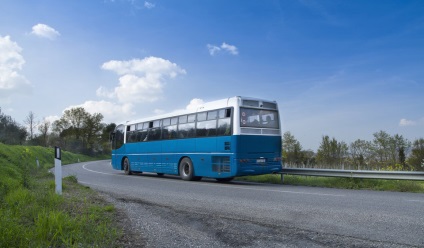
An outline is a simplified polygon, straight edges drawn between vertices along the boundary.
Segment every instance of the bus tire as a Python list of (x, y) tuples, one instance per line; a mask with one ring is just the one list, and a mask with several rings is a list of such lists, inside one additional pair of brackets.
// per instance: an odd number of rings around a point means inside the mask
[(125, 158), (123, 162), (123, 165), (124, 171), (126, 175), (132, 175), (130, 164), (130, 163), (128, 158)]
[(179, 172), (180, 176), (183, 180), (190, 181), (194, 180), (195, 179), (194, 175), (194, 171), (193, 164), (190, 158), (186, 157), (180, 161), (179, 168)]

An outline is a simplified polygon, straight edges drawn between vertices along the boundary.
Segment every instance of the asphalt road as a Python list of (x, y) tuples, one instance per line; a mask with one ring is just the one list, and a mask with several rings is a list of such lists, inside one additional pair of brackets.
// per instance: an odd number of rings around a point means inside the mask
[(175, 176), (166, 176), (160, 177), (154, 174), (125, 175), (122, 171), (113, 170), (109, 160), (63, 166), (63, 175), (76, 175), (80, 183), (99, 191), (119, 209), (123, 210), (128, 217), (129, 230), (137, 237), (130, 246), (161, 247), (424, 247), (424, 194), (389, 192), (380, 192), (361, 190), (348, 190), (239, 182), (219, 183), (214, 180), (203, 179), (198, 182), (186, 182)]

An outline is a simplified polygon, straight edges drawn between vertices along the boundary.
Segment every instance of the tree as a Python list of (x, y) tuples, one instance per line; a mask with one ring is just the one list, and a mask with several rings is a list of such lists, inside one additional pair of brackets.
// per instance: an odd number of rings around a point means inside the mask
[(415, 170), (424, 171), (424, 139), (422, 138), (421, 138), (414, 141), (412, 147), (411, 155), (407, 161), (408, 164)]
[(6, 115), (1, 112), (1, 107), (0, 109), (0, 142), (7, 144), (15, 145), (16, 144), (23, 144), (28, 134), (25, 128), (21, 126), (17, 123), (9, 116)]
[(29, 131), (29, 139), (32, 140), (34, 136), (34, 129), (37, 127), (38, 123), (37, 123), (35, 114), (34, 114), (31, 110), (26, 118), (25, 117), (24, 124), (26, 124)]
[[(92, 152), (97, 148), (101, 148), (100, 142), (101, 144), (100, 140), (102, 132), (101, 132), (105, 125), (101, 123), (102, 119), (103, 119), (103, 115), (99, 113), (96, 113), (92, 115), (88, 114), (85, 118), (84, 121), (84, 125), (82, 131), (83, 136), (87, 145), (88, 150)], [(96, 143), (98, 147), (94, 147)]]
[(406, 166), (405, 159), (406, 155), (411, 147), (411, 143), (401, 135), (397, 134), (391, 137), (387, 132), (381, 131), (374, 134), (373, 146), (377, 161), (377, 169), (385, 168), (392, 169), (399, 166)]
[(301, 154), (302, 147), (300, 144), (300, 142), (296, 140), (294, 136), (289, 132), (285, 132), (283, 135), (282, 145), (283, 151), (283, 159), (286, 164), (291, 167), (301, 164), (302, 160), (301, 162), (302, 152)]
[(358, 139), (350, 144), (350, 153), (352, 164), (359, 170), (360, 170), (365, 167), (370, 170), (371, 161), (373, 157), (373, 152), (372, 143), (369, 141), (362, 140)]
[(342, 141), (343, 142), (339, 142), (334, 138), (330, 139), (328, 135), (322, 137), (322, 141), (319, 148), (317, 152), (317, 163), (322, 166), (337, 167), (344, 169), (344, 165), (348, 154), (348, 147), (346, 143)]
[(384, 131), (380, 131), (378, 132), (373, 134), (374, 138), (373, 143), (373, 148), (376, 155), (378, 169), (389, 165), (390, 163), (390, 148), (391, 138), (389, 134)]
[(66, 110), (61, 118), (53, 123), (53, 130), (59, 137), (59, 141), (62, 147), (75, 152), (80, 152), (91, 155), (102, 151), (102, 131), (105, 126), (102, 122), (103, 118), (103, 114), (97, 113), (91, 114), (87, 112), (81, 107)]
[(51, 124), (48, 120), (44, 118), (43, 122), (38, 126), (38, 129), (40, 132), (41, 133), (40, 136), (42, 140), (42, 145), (45, 147), (49, 146), (48, 145), (48, 136)]
[[(392, 165), (400, 164), (402, 167), (406, 167), (406, 163), (405, 162), (406, 158), (406, 154), (409, 150), (411, 146), (411, 142), (406, 139), (401, 135), (396, 134), (392, 137), (391, 142), (391, 151), (392, 157), (391, 161)], [(407, 168), (402, 168), (405, 169)]]

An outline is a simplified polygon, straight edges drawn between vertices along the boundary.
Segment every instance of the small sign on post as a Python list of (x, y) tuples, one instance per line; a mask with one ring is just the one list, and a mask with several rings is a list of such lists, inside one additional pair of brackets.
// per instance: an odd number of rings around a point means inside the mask
[(56, 193), (59, 195), (63, 194), (62, 193), (62, 174), (61, 155), (61, 151), (60, 147), (55, 147), (55, 177)]

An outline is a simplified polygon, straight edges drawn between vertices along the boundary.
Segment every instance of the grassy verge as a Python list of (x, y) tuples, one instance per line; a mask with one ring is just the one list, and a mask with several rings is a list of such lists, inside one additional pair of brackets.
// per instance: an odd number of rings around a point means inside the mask
[[(116, 209), (105, 202), (92, 190), (77, 183), (77, 178), (73, 176), (65, 178), (63, 182), (63, 195), (59, 196), (55, 194), (54, 176), (46, 170), (53, 165), (53, 149), (48, 149), (37, 147), (7, 146), (0, 144), (0, 247), (119, 247), (118, 241), (122, 235), (121, 229), (116, 226)], [(61, 157), (68, 162), (84, 161), (91, 158), (71, 154), (64, 152)], [(35, 156), (39, 157), (40, 167), (36, 167)]]
[[(412, 192), (424, 193), (424, 182), (420, 181), (391, 180), (369, 179), (343, 178), (320, 177), (304, 176), (284, 175), (284, 185), (298, 185), (318, 187), (340, 188), (347, 189), (363, 189), (385, 191)], [(259, 176), (249, 176), (236, 178), (237, 180), (244, 181), (281, 184), (281, 175), (261, 175)]]

